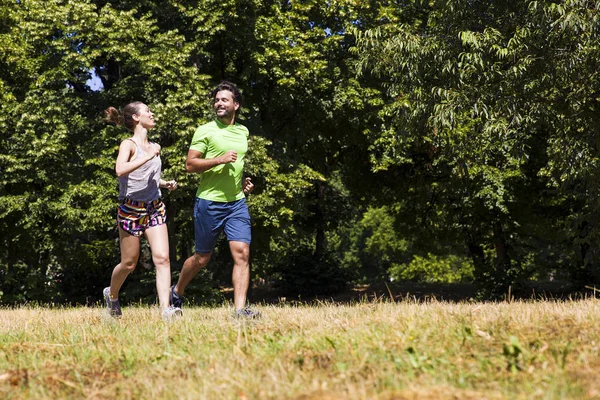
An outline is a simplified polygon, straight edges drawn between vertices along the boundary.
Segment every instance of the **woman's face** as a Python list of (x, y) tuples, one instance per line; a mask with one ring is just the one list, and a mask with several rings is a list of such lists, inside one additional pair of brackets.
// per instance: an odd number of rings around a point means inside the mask
[(150, 110), (148, 106), (144, 104), (141, 104), (138, 109), (134, 116), (134, 117), (141, 126), (147, 129), (151, 129), (155, 126), (154, 115)]

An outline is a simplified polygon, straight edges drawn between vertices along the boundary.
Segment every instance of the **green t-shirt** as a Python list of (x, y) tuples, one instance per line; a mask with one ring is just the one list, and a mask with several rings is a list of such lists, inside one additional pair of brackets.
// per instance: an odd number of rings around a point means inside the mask
[(198, 127), (191, 142), (190, 149), (198, 151), (202, 153), (203, 158), (210, 159), (220, 156), (230, 150), (237, 151), (237, 160), (233, 163), (221, 164), (201, 173), (201, 180), (196, 195), (199, 198), (212, 201), (229, 202), (238, 200), (244, 197), (241, 184), (244, 164), (244, 157), (247, 151), (249, 131), (245, 126), (237, 123), (233, 125), (225, 125), (217, 119)]

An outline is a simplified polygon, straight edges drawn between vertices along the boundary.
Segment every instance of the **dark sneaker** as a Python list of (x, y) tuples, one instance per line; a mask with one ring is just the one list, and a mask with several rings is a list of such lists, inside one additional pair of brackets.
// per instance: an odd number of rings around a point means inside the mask
[(162, 319), (165, 321), (170, 321), (174, 319), (182, 316), (183, 314), (182, 310), (180, 308), (172, 306), (170, 306), (162, 312)]
[(111, 301), (110, 292), (110, 287), (106, 287), (103, 291), (103, 293), (105, 301), (109, 315), (115, 318), (121, 318), (122, 314), (120, 303), (118, 299), (114, 301), (112, 299)]
[(184, 298), (185, 297), (181, 296), (175, 292), (175, 286), (174, 284), (171, 288), (170, 293), (170, 303), (173, 308), (179, 309), (180, 312), (182, 307), (182, 306)]
[(261, 316), (260, 312), (251, 309), (247, 307), (243, 308), (235, 311), (234, 316), (236, 318), (253, 319), (257, 319), (261, 317)]

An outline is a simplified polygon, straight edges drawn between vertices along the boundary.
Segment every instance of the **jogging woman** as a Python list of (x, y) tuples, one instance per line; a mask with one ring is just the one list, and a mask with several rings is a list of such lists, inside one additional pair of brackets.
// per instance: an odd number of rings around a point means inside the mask
[(160, 145), (148, 140), (148, 133), (155, 125), (154, 117), (148, 106), (141, 102), (134, 102), (125, 106), (121, 113), (113, 107), (107, 108), (105, 121), (124, 126), (134, 134), (121, 142), (115, 168), (119, 181), (119, 205), (117, 215), (117, 221), (120, 241), (121, 261), (113, 270), (110, 285), (104, 289), (103, 293), (109, 314), (116, 318), (120, 318), (122, 313), (118, 297), (121, 286), (127, 277), (136, 267), (140, 252), (140, 239), (143, 234), (147, 238), (156, 270), (156, 284), (162, 318), (167, 320), (176, 315), (181, 315), (181, 309), (169, 306), (171, 278), (168, 234), (166, 222), (166, 208), (161, 199), (160, 187), (172, 191), (177, 188), (177, 181), (164, 181), (161, 177)]

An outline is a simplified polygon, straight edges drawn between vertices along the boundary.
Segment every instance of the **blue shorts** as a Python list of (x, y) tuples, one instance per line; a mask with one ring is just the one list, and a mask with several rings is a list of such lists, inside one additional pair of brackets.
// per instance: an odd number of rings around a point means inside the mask
[(225, 232), (226, 237), (228, 241), (238, 241), (250, 244), (251, 240), (251, 223), (248, 209), (245, 198), (231, 202), (219, 202), (196, 198), (194, 209), (195, 253), (211, 253), (221, 232)]

